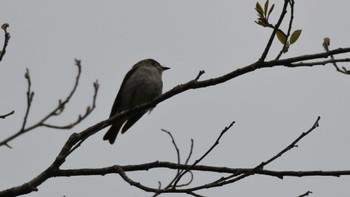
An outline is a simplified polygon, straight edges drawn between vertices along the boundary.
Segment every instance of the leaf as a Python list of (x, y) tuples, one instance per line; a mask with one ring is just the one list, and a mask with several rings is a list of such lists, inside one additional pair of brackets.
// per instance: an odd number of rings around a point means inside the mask
[(269, 4), (269, 0), (266, 0), (264, 7), (264, 16), (266, 17), (267, 16), (267, 12)]
[(258, 20), (254, 22), (263, 27), (267, 27), (268, 23), (266, 19), (264, 18), (258, 18)]
[(259, 16), (263, 18), (263, 10), (260, 4), (259, 3), (258, 1), (256, 4), (256, 8), (255, 8), (258, 13)]
[(274, 8), (275, 4), (273, 4), (270, 9), (268, 13), (267, 19), (268, 17), (269, 19), (269, 17), (272, 12)]
[(280, 30), (279, 29), (276, 33), (276, 35), (279, 41), (283, 44), (285, 44), (286, 40), (286, 35)]
[(299, 30), (295, 30), (292, 34), (290, 38), (290, 44), (292, 44), (296, 42), (300, 36), (302, 31), (301, 29), (297, 29)]

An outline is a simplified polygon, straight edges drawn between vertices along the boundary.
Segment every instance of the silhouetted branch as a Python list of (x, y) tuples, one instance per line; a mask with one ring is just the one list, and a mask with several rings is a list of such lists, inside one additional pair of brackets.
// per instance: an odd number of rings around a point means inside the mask
[(85, 113), (83, 114), (78, 115), (78, 116), (77, 120), (70, 124), (61, 126), (55, 125), (50, 124), (46, 123), (41, 124), (42, 126), (55, 129), (70, 129), (77, 125), (84, 120), (87, 116), (91, 114), (91, 112), (95, 109), (96, 105), (96, 100), (99, 86), (98, 81), (95, 81), (93, 84), (94, 89), (94, 93), (91, 105), (87, 107)]
[(273, 28), (273, 32), (271, 34), (267, 44), (258, 62), (264, 62), (271, 47), (274, 39), (279, 28), (282, 23), (286, 13), (287, 13), (287, 9), (289, 1), (290, 0), (284, 0), (284, 4), (279, 18), (276, 24)]
[[(164, 129), (161, 129), (161, 130), (169, 135), (171, 139), (177, 155), (177, 164), (181, 164), (181, 160), (180, 151), (172, 134), (168, 131)], [(174, 182), (175, 182), (183, 170), (181, 169), (177, 169), (176, 175), (174, 177), (163, 189), (159, 180), (159, 185), (158, 189), (161, 190), (168, 189), (172, 187), (173, 187)], [(191, 146), (189, 154), (187, 157), (185, 164), (186, 166), (192, 154), (193, 148), (193, 139), (191, 139)], [(177, 187), (181, 187), (189, 185), (193, 180), (193, 174), (194, 173), (190, 172), (191, 178), (188, 182), (180, 185), (177, 185)], [(153, 196), (153, 197), (157, 196), (162, 193), (156, 192)]]
[[(338, 58), (338, 60), (335, 59), (333, 54), (330, 54), (331, 59), (330, 62), (331, 63), (332, 63), (338, 72), (349, 75), (350, 74), (350, 70), (348, 70), (344, 67), (342, 67), (342, 69), (339, 68), (337, 64), (337, 62), (340, 62)], [(324, 38), (323, 46), (326, 51), (329, 52), (330, 40), (330, 38), (326, 37), (328, 38)], [(344, 59), (340, 59), (343, 60), (348, 60), (348, 58)], [(345, 61), (348, 62), (350, 61)]]
[(177, 157), (177, 163), (180, 164), (181, 162), (181, 158), (179, 149), (176, 143), (174, 138), (171, 133), (171, 132), (168, 131), (164, 129), (161, 129), (161, 131), (165, 132), (170, 137), (172, 141), (172, 143), (175, 149)]
[(288, 49), (290, 44), (288, 40), (288, 39), (290, 35), (291, 29), (292, 31), (292, 27), (294, 16), (294, 0), (288, 0), (289, 5), (291, 13), (290, 14), (290, 18), (287, 32), (285, 42), (283, 45), (283, 46), (279, 53), (275, 59), (277, 60), (280, 59), (280, 58), (284, 52), (288, 51)]
[(252, 170), (237, 176), (237, 173), (235, 173), (229, 176), (221, 178), (214, 184), (212, 185), (215, 186), (215, 187), (233, 183), (249, 176), (255, 174), (256, 171), (260, 169), (262, 169), (267, 165), (283, 155), (285, 153), (292, 149), (293, 148), (298, 146), (296, 145), (299, 141), (310, 133), (319, 126), (319, 123), (320, 117), (318, 117), (314, 124), (312, 126), (308, 131), (304, 132), (296, 139), (290, 144), (285, 148), (267, 161), (263, 162), (252, 169)]
[[(312, 67), (311, 66), (323, 65), (323, 66), (327, 64), (332, 64), (346, 62), (350, 62), (350, 58), (343, 58), (341, 59), (335, 59), (320, 61), (308, 62), (304, 62), (294, 63), (287, 66), (290, 67), (295, 67), (308, 66)], [(337, 66), (336, 68), (338, 72), (340, 70)], [(345, 74), (349, 74), (347, 73), (345, 73), (341, 71), (341, 73)], [(347, 69), (343, 68), (344, 69), (346, 69), (342, 71), (344, 71)]]
[(1, 28), (3, 29), (5, 34), (4, 37), (4, 42), (2, 50), (0, 52), (0, 62), (1, 62), (6, 52), (6, 47), (7, 49), (8, 43), (9, 41), (11, 36), (10, 35), (7, 30), (7, 29), (9, 26), (9, 24), (7, 23), (3, 23), (5, 24), (2, 24)]
[(2, 115), (0, 115), (0, 119), (5, 119), (6, 117), (11, 115), (14, 114), (15, 111), (13, 109), (12, 111), (6, 114)]
[(312, 194), (312, 192), (311, 191), (307, 191), (307, 192), (303, 194), (298, 196), (299, 197), (304, 197), (310, 195), (308, 194)]
[[(114, 168), (119, 167), (124, 170), (122, 171), (128, 172), (143, 171), (161, 168), (166, 168), (175, 170), (180, 169), (184, 170), (189, 168), (192, 165), (179, 164), (171, 162), (161, 161), (155, 161), (155, 162), (133, 165), (127, 165), (123, 166), (115, 165), (107, 167), (101, 168), (95, 168), (73, 169), (63, 169), (56, 172), (55, 176), (59, 177), (82, 176), (92, 176), (99, 175), (114, 174), (118, 171)], [(263, 169), (258, 169), (254, 172), (256, 174), (274, 177), (279, 179), (283, 179), (285, 177), (317, 177), (315, 176), (324, 177), (331, 177), (350, 176), (350, 170), (323, 171), (322, 170), (304, 171), (288, 171), (290, 170), (279, 171)], [(197, 165), (192, 167), (192, 171), (205, 172), (222, 173), (220, 174), (227, 173), (231, 174), (235, 173), (238, 174), (242, 174), (247, 173), (253, 170), (255, 168), (233, 168), (214, 166), (201, 165)]]
[(180, 174), (174, 184), (174, 187), (172, 188), (175, 188), (177, 184), (184, 175), (192, 169), (192, 167), (196, 165), (204, 159), (214, 148), (218, 145), (221, 138), (233, 125), (236, 122), (234, 121), (232, 122), (231, 122), (229, 126), (228, 126), (223, 129), (213, 145), (198, 159), (187, 169)]
[(197, 81), (201, 78), (200, 77), (206, 72), (204, 70), (200, 70), (197, 76), (194, 80)]
[(77, 125), (89, 115), (95, 109), (96, 105), (96, 99), (98, 91), (99, 85), (97, 81), (93, 84), (94, 88), (94, 93), (93, 98), (92, 105), (87, 107), (86, 111), (83, 115), (79, 115), (77, 120), (74, 122), (64, 126), (59, 126), (47, 123), (50, 118), (60, 115), (64, 110), (66, 106), (76, 91), (79, 81), (81, 73), (81, 60), (75, 60), (75, 65), (77, 66), (78, 70), (74, 86), (67, 97), (63, 100), (60, 99), (56, 108), (55, 108), (40, 120), (36, 123), (32, 125), (27, 127), (27, 121), (28, 117), (32, 104), (34, 93), (31, 89), (31, 80), (28, 68), (26, 69), (25, 78), (28, 84), (28, 87), (26, 95), (27, 101), (27, 106), (25, 114), (21, 128), (18, 132), (0, 142), (0, 146), (5, 145), (8, 147), (10, 147), (7, 143), (19, 136), (32, 130), (39, 127), (46, 127), (58, 129), (69, 129)]
[(26, 95), (27, 101), (27, 105), (25, 114), (22, 124), (22, 126), (19, 132), (23, 132), (25, 129), (26, 124), (30, 109), (33, 99), (35, 93), (32, 91), (31, 90), (31, 81), (30, 74), (28, 69), (27, 67), (25, 75), (25, 79), (26, 79), (28, 84), (27, 89)]

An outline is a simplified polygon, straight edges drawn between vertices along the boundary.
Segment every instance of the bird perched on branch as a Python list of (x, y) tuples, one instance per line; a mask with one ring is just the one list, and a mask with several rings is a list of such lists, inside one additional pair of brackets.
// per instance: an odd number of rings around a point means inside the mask
[[(162, 75), (163, 71), (170, 69), (163, 66), (159, 63), (153, 59), (145, 59), (135, 64), (129, 72), (125, 76), (115, 100), (111, 111), (110, 116), (111, 117), (123, 111), (152, 100), (156, 98), (162, 94), (162, 88), (163, 84), (162, 79)], [(102, 140), (108, 140), (112, 144), (114, 143), (117, 136), (120, 130), (122, 134), (124, 133), (140, 119), (147, 111), (151, 111), (151, 109), (146, 109), (148, 110), (141, 111), (116, 121), (109, 129), (104, 136)]]

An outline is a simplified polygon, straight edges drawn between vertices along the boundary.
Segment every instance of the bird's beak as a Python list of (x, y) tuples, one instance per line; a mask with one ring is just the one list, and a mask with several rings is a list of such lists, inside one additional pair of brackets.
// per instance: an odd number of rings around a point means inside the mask
[(164, 71), (170, 69), (169, 67), (162, 66), (162, 70)]

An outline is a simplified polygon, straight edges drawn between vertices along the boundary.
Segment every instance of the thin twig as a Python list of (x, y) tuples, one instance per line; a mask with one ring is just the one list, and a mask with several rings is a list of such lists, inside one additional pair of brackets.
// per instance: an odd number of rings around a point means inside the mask
[(275, 59), (276, 60), (280, 59), (280, 58), (284, 52), (286, 47), (290, 48), (289, 47), (290, 43), (289, 44), (288, 38), (289, 38), (292, 27), (294, 16), (294, 0), (289, 0), (290, 10), (291, 10), (290, 19), (287, 32), (285, 42), (283, 45), (283, 46), (279, 53)]
[(6, 47), (7, 49), (8, 43), (9, 41), (11, 36), (10, 35), (8, 31), (7, 32), (7, 27), (8, 29), (9, 25), (8, 23), (4, 23), (1, 27), (4, 31), (5, 32), (4, 39), (4, 43), (2, 49), (2, 51), (0, 51), (0, 62), (1, 62), (6, 52)]
[(201, 195), (194, 193), (196, 192), (187, 192), (187, 194), (197, 197), (206, 197)]
[(270, 49), (277, 32), (279, 29), (279, 28), (283, 21), (284, 17), (287, 12), (287, 8), (289, 0), (284, 0), (284, 4), (279, 19), (274, 27), (273, 31), (270, 36), (269, 40), (258, 62), (264, 62)]
[[(177, 157), (177, 164), (181, 164), (181, 162), (180, 151), (172, 134), (168, 131), (164, 129), (162, 129), (160, 130), (168, 134), (172, 140), (172, 143), (176, 151)], [(177, 180), (178, 176), (183, 172), (183, 169), (177, 169), (177, 171), (175, 176), (163, 189), (161, 188), (161, 184), (159, 181), (159, 190), (164, 190), (168, 189), (172, 187), (173, 187), (173, 183)], [(182, 185), (178, 185), (175, 187), (183, 187), (189, 185), (193, 180), (193, 174), (194, 173), (190, 172), (190, 180), (186, 183), (180, 184)], [(185, 164), (186, 166), (192, 154), (193, 148), (193, 139), (191, 139), (191, 145), (189, 154), (186, 160)], [(153, 197), (157, 196), (162, 193), (160, 192), (156, 192), (153, 196)]]
[(95, 81), (93, 84), (94, 89), (94, 93), (92, 101), (92, 103), (89, 107), (88, 105), (84, 114), (79, 114), (77, 120), (67, 125), (61, 125), (63, 126), (49, 124), (47, 123), (42, 123), (41, 126), (42, 126), (55, 129), (70, 129), (77, 125), (81, 122), (88, 116), (91, 114), (96, 107), (96, 100), (99, 86), (98, 81)]
[(297, 196), (300, 197), (304, 197), (310, 195), (308, 194), (312, 194), (312, 192), (310, 191), (305, 192), (304, 194)]
[(95, 109), (96, 105), (96, 99), (98, 91), (99, 85), (97, 81), (93, 84), (94, 88), (94, 93), (93, 98), (92, 105), (87, 107), (86, 111), (83, 115), (79, 115), (78, 120), (73, 123), (69, 124), (65, 126), (56, 126), (51, 124), (45, 123), (52, 117), (60, 115), (64, 110), (66, 105), (70, 100), (76, 91), (79, 81), (81, 73), (81, 61), (76, 59), (74, 64), (78, 67), (78, 71), (73, 88), (66, 98), (63, 101), (60, 99), (56, 108), (55, 108), (40, 120), (36, 123), (28, 127), (26, 126), (28, 117), (33, 99), (35, 93), (31, 89), (31, 80), (28, 68), (26, 70), (25, 77), (27, 81), (28, 85), (27, 94), (26, 92), (27, 98), (27, 106), (21, 129), (17, 132), (4, 140), (0, 141), (0, 146), (5, 145), (9, 147), (8, 142), (16, 138), (21, 135), (30, 131), (36, 128), (44, 126), (46, 127), (58, 129), (69, 129), (77, 125), (89, 115)]
[[(331, 64), (343, 62), (350, 62), (350, 58), (343, 58), (341, 59), (334, 59), (322, 61), (306, 62), (292, 63), (294, 64), (284, 65), (287, 67), (295, 67), (308, 66), (312, 67), (311, 66), (323, 65), (323, 66), (327, 64)], [(342, 73), (347, 74), (347, 73), (342, 72)], [(339, 71), (339, 68), (336, 70)]]
[(200, 70), (197, 76), (194, 80), (197, 81), (201, 78), (200, 77), (206, 72), (204, 70)]
[(194, 141), (191, 137), (191, 144), (189, 153), (187, 158), (185, 162), (185, 165), (187, 165), (192, 155), (193, 151), (194, 143)]
[(192, 167), (196, 165), (204, 159), (214, 148), (218, 145), (221, 138), (233, 125), (236, 122), (234, 121), (232, 122), (231, 122), (229, 126), (228, 126), (223, 129), (213, 145), (198, 159), (187, 169), (180, 174), (174, 184), (175, 187), (177, 184), (184, 175), (192, 169)]
[[(350, 74), (350, 70), (348, 70), (344, 67), (343, 66), (341, 70), (336, 63), (340, 61), (336, 61), (336, 59), (335, 59), (333, 54), (330, 54), (331, 61), (329, 61), (331, 62), (338, 72), (349, 75)], [(328, 38), (324, 38), (323, 46), (326, 52), (327, 52), (331, 51), (329, 50), (330, 42), (330, 38), (326, 37)]]
[(268, 160), (264, 162), (261, 163), (255, 167), (249, 172), (244, 173), (241, 175), (237, 177), (236, 177), (238, 173), (234, 173), (234, 174), (224, 178), (223, 179), (221, 182), (217, 183), (217, 186), (220, 186), (228, 184), (233, 183), (251, 175), (254, 174), (257, 170), (262, 169), (267, 165), (283, 155), (285, 153), (292, 149), (293, 148), (298, 146), (296, 144), (303, 138), (309, 134), (319, 126), (319, 122), (320, 118), (319, 116), (312, 126), (308, 131), (304, 132), (296, 139), (290, 144), (285, 148), (275, 155)]
[[(179, 149), (176, 143), (174, 138), (171, 133), (171, 132), (168, 131), (164, 129), (162, 129), (160, 130), (168, 134), (169, 137), (171, 138), (173, 146), (174, 146), (176, 152), (177, 158), (177, 163), (180, 164), (181, 162), (181, 158)], [(180, 169), (179, 169), (177, 173), (179, 173)]]
[(6, 114), (2, 115), (0, 115), (0, 119), (4, 119), (9, 116), (13, 114), (14, 114), (15, 111), (13, 109), (12, 111)]
[(32, 102), (33, 101), (34, 93), (35, 92), (31, 91), (31, 80), (29, 70), (30, 69), (26, 68), (25, 79), (26, 79), (28, 84), (27, 87), (26, 97), (27, 99), (27, 105), (25, 114), (20, 131), (19, 132), (19, 133), (23, 133), (25, 129), (26, 124), (28, 117)]
[[(181, 160), (180, 151), (172, 134), (168, 131), (164, 129), (161, 129), (161, 131), (165, 132), (170, 137), (172, 141), (172, 143), (175, 149), (177, 157), (177, 164), (181, 164)], [(181, 170), (182, 169), (177, 169), (177, 171), (175, 177), (162, 189), (167, 189), (171, 187), (174, 181), (175, 181), (179, 174)], [(161, 193), (156, 192), (153, 196), (154, 197), (158, 196)], [(162, 190), (161, 185), (160, 183), (159, 186), (159, 190)]]

